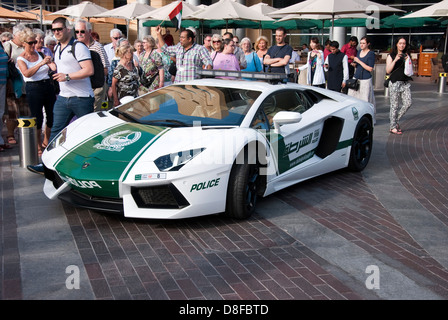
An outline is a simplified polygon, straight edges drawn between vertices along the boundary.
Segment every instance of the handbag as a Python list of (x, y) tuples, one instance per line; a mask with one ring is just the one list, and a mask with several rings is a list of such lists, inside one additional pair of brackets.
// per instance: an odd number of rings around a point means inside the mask
[(156, 72), (152, 77), (148, 79), (145, 74), (142, 74), (140, 78), (140, 82), (144, 87), (149, 88), (158, 75), (160, 73)]
[(353, 79), (348, 79), (346, 82), (346, 87), (353, 90), (357, 91), (359, 88), (359, 80), (355, 78), (351, 78)]
[(408, 56), (405, 61), (405, 67), (404, 74), (409, 77), (413, 76), (414, 74), (413, 69), (413, 65), (412, 61)]
[(390, 79), (390, 75), (385, 75), (384, 80), (384, 87), (388, 88), (389, 86)]
[(176, 75), (177, 71), (176, 62), (173, 61), (170, 65), (169, 68), (169, 70), (168, 70), (171, 75), (174, 76)]
[(8, 71), (8, 79), (9, 79), (13, 80), (18, 78), (21, 77), (19, 71), (15, 65), (15, 63), (11, 58), (12, 46), (10, 46), (10, 50), (8, 64), (7, 63)]

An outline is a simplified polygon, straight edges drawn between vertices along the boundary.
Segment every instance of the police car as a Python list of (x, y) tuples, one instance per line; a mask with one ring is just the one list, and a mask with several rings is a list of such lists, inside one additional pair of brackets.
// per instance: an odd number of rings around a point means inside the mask
[[(46, 177), (44, 192), (49, 199), (59, 199), (75, 206), (114, 213), (134, 218), (177, 219), (219, 213), (238, 219), (248, 218), (254, 211), (258, 199), (310, 178), (343, 168), (360, 171), (368, 164), (372, 149), (374, 110), (371, 104), (349, 96), (319, 88), (280, 81), (280, 76), (255, 73), (214, 71), (202, 71), (203, 76), (220, 76), (226, 79), (206, 78), (167, 86), (122, 104), (111, 110), (89, 114), (71, 123), (49, 144), (42, 157)], [(242, 76), (245, 80), (229, 78)]]

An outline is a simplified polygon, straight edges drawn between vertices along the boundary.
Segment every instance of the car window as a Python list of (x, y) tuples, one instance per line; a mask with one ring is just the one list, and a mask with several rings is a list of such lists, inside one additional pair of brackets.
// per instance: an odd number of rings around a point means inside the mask
[(203, 126), (226, 125), (239, 126), (250, 108), (261, 92), (246, 89), (190, 85), (185, 84), (183, 85), (175, 85), (169, 86), (140, 97), (128, 103), (118, 107), (116, 112), (123, 120), (149, 124), (160, 123), (165, 126), (174, 125), (180, 125), (191, 126), (199, 123)]
[(302, 113), (309, 109), (311, 106), (309, 99), (301, 91), (293, 90), (283, 90), (272, 94), (265, 98), (265, 99), (261, 104), (259, 110), (253, 119), (251, 127), (257, 129), (264, 129), (273, 128), (273, 118), (279, 111), (290, 111)]

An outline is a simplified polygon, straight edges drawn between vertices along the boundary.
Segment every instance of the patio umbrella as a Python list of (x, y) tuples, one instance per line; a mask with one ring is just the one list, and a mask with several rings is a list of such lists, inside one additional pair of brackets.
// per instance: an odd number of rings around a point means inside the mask
[[(130, 20), (138, 19), (137, 17), (141, 15), (155, 10), (155, 8), (145, 4), (137, 2), (133, 2), (119, 7), (114, 9), (103, 12), (94, 16), (96, 18), (121, 18), (126, 20), (127, 34), (129, 34), (129, 24)], [(137, 20), (137, 35), (138, 33), (138, 26), (139, 24)]]
[(327, 14), (293, 14), (287, 15), (281, 19), (274, 23), (273, 25), (282, 26), (288, 29), (290, 22), (304, 21), (309, 23), (313, 23), (320, 29), (322, 29), (322, 43), (324, 37), (323, 33), (323, 29), (334, 26), (345, 26), (343, 27), (351, 26), (349, 27), (358, 26), (366, 26), (366, 19), (372, 19), (372, 17), (362, 13), (354, 13), (350, 14), (336, 14), (331, 17)]
[(374, 8), (382, 12), (403, 12), (403, 10), (398, 9), (367, 0), (306, 0), (306, 1), (280, 9), (268, 15), (272, 17), (276, 17), (287, 14), (313, 14), (326, 15), (328, 20), (332, 20), (332, 34), (333, 32), (335, 17), (339, 14), (346, 14), (367, 13), (367, 10)]
[[(280, 24), (287, 29), (291, 30), (302, 29), (308, 29), (318, 27), (322, 22), (318, 20), (308, 19), (293, 19), (285, 21)], [(261, 15), (267, 16), (272, 13), (279, 10), (275, 8), (268, 5), (264, 3), (259, 3), (249, 7), (257, 12)], [(261, 21), (261, 29), (275, 29), (281, 25), (277, 25), (277, 20), (272, 21)]]
[(261, 21), (275, 21), (273, 18), (263, 15), (248, 7), (232, 0), (221, 0), (204, 9), (193, 13), (184, 19), (199, 20), (212, 20), (219, 24), (224, 25), (220, 20), (225, 22), (226, 28), (227, 30), (230, 24), (235, 28), (241, 27), (246, 28), (252, 25), (256, 28), (261, 26)]
[(402, 17), (395, 14), (386, 17), (381, 20), (381, 28), (392, 28), (392, 43), (393, 45), (394, 33), (394, 28), (410, 28), (409, 37), (409, 41), (410, 43), (411, 32), (411, 28), (427, 26), (438, 26), (441, 24), (439, 20), (433, 18), (427, 17), (419, 17), (411, 19), (401, 19)]
[(58, 15), (74, 17), (79, 18), (87, 18), (90, 20), (91, 17), (94, 17), (99, 14), (109, 10), (89, 1), (84, 1), (76, 5), (71, 5), (64, 9), (54, 12), (49, 15)]
[[(58, 17), (59, 16), (54, 15), (50, 15), (52, 14), (52, 12), (45, 10), (36, 9), (34, 10), (30, 10), (21, 12), (19, 13), (27, 17), (34, 20), (38, 20), (41, 25), (47, 25), (51, 24), (54, 19)], [(59, 15), (62, 16), (64, 15)]]
[(249, 7), (249, 8), (254, 10), (260, 14), (266, 16), (270, 13), (279, 10), (275, 8), (264, 3), (260, 2), (261, 3), (258, 3)]
[[(444, 0), (440, 2), (427, 7), (410, 14), (406, 15), (400, 19), (407, 19), (423, 17), (448, 17), (448, 0)], [(448, 26), (447, 24), (447, 29), (445, 35), (444, 53), (446, 53), (447, 46)]]
[(7, 8), (0, 7), (0, 18), (10, 19), (23, 20), (36, 20), (36, 17), (32, 18), (30, 18), (17, 12), (11, 10), (5, 9)]
[[(146, 20), (143, 22), (143, 26), (150, 27), (160, 26), (167, 27), (175, 27), (171, 22), (168, 16), (178, 4), (179, 0), (166, 5), (152, 11), (142, 14), (137, 17), (140, 20)], [(193, 13), (202, 9), (198, 6), (192, 5), (185, 1), (182, 1), (182, 21), (181, 23), (182, 27), (191, 27), (189, 26), (198, 27), (200, 22), (196, 21), (191, 21), (186, 18)]]

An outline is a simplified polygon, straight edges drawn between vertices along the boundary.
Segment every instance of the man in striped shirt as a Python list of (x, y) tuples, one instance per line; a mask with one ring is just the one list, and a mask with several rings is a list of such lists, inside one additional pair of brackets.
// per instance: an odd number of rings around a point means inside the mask
[(209, 53), (205, 47), (194, 42), (195, 36), (193, 32), (187, 29), (182, 31), (180, 35), (179, 42), (177, 45), (168, 47), (164, 41), (161, 31), (161, 27), (159, 25), (156, 30), (159, 43), (162, 44), (162, 50), (172, 56), (174, 55), (176, 59), (177, 74), (176, 72), (174, 83), (177, 83), (192, 80), (197, 78), (197, 70), (201, 70), (204, 65), (206, 69), (212, 69), (212, 61)]
[[(104, 67), (104, 74), (107, 75), (109, 67), (109, 61), (105, 50), (102, 44), (94, 40), (91, 34), (92, 29), (91, 24), (87, 21), (82, 19), (78, 19), (75, 23), (75, 35), (78, 41), (83, 42), (89, 49), (94, 51), (98, 53), (100, 57)], [(95, 97), (94, 107), (94, 111), (101, 111), (102, 103), (106, 100), (107, 84), (105, 80), (103, 87), (93, 89)]]

